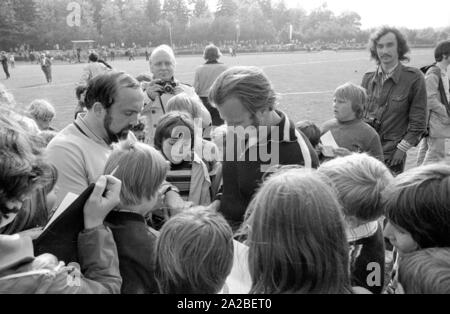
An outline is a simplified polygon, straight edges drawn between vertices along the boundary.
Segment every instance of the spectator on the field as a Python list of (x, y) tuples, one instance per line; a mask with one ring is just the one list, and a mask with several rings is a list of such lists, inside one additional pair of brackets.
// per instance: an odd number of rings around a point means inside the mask
[(446, 151), (446, 139), (450, 138), (450, 84), (448, 70), (450, 63), (450, 40), (446, 40), (438, 44), (434, 51), (436, 63), (429, 67), (425, 75), (427, 94), (428, 126), (428, 134), (422, 141), (419, 150), (417, 160), (417, 165), (424, 165), (439, 162), (445, 159)]
[(87, 66), (83, 69), (83, 73), (79, 82), (79, 85), (83, 86), (87, 86), (89, 81), (90, 80), (98, 75), (106, 73), (112, 69), (103, 63), (99, 61), (99, 57), (97, 53), (93, 52), (88, 57), (89, 62)]
[(419, 69), (403, 65), (402, 61), (409, 61), (407, 54), (410, 50), (405, 36), (397, 28), (383, 26), (371, 36), (369, 45), (371, 57), (377, 64), (377, 69), (368, 71), (364, 74), (361, 85), (366, 89), (368, 97), (364, 108), (363, 119), (373, 127), (380, 136), (385, 162), (395, 174), (403, 173), (408, 151), (419, 143), (426, 130), (426, 118), (427, 94), (424, 76)]
[(220, 74), (227, 70), (227, 66), (226, 66), (218, 61), (222, 55), (219, 48), (212, 44), (205, 47), (203, 58), (207, 61), (205, 64), (196, 69), (195, 75), (194, 86), (196, 92), (209, 112), (212, 118), (212, 122), (213, 126), (219, 126), (224, 124), (224, 120), (220, 116), (218, 110), (210, 104), (208, 97), (210, 88), (214, 82)]
[(51, 83), (52, 81), (52, 58), (48, 57), (46, 53), (42, 53), (40, 57), (40, 62), (41, 68), (45, 75), (47, 83)]
[(32, 101), (28, 107), (27, 110), (28, 115), (36, 122), (38, 126), (41, 131), (48, 131), (46, 130), (55, 131), (50, 125), (55, 117), (56, 113), (55, 109), (51, 103), (45, 100), (41, 99), (37, 99)]
[(6, 79), (10, 79), (9, 67), (8, 62), (8, 58), (6, 52), (2, 51), (0, 54), (0, 63), (2, 64), (3, 70), (6, 76)]
[(144, 109), (143, 114), (146, 118), (148, 128), (146, 136), (146, 142), (150, 144), (153, 143), (156, 126), (159, 120), (167, 111), (167, 103), (169, 99), (176, 95), (184, 92), (191, 96), (196, 96), (195, 90), (190, 86), (175, 79), (176, 60), (172, 48), (166, 45), (162, 45), (154, 49), (150, 58), (150, 68), (153, 75), (153, 80), (148, 84), (146, 84), (145, 89), (150, 101), (150, 102)]
[(382, 148), (380, 138), (376, 131), (369, 125), (362, 120), (364, 108), (367, 98), (366, 92), (363, 88), (352, 83), (346, 83), (335, 90), (333, 102), (334, 118), (324, 123), (321, 128), (321, 136), (330, 131), (339, 148), (333, 150), (334, 156), (346, 156), (353, 152), (360, 153), (367, 153), (374, 157), (384, 161), (384, 157)]

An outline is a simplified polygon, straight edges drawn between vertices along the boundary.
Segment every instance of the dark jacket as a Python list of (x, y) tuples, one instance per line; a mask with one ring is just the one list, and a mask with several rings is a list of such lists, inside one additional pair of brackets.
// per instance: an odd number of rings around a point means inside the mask
[(32, 238), (17, 236), (6, 236), (0, 235), (0, 294), (102, 294), (119, 293), (122, 280), (119, 271), (119, 262), (116, 248), (111, 231), (103, 225), (96, 228), (82, 231), (78, 236), (78, 249), (82, 274), (77, 266), (73, 264), (66, 265), (50, 255), (34, 256)]
[[(262, 181), (262, 177), (268, 169), (270, 165), (304, 165), (304, 160), (301, 149), (297, 141), (295, 125), (282, 112), (276, 112), (283, 118), (277, 129), (279, 134), (272, 132), (265, 139), (259, 139), (259, 142), (245, 151), (245, 154), (239, 154), (236, 141), (230, 145), (228, 139), (224, 150), (223, 173), (223, 190), (221, 201), (220, 211), (235, 230), (242, 222), (246, 209)], [(316, 153), (306, 136), (299, 132), (305, 141), (309, 150), (313, 168), (317, 168), (319, 164), (318, 158)], [(231, 150), (234, 155), (231, 159), (227, 155)]]
[(384, 152), (385, 160), (390, 160), (397, 149), (398, 144), (403, 140), (407, 142), (412, 146), (417, 146), (426, 130), (426, 112), (427, 96), (424, 75), (417, 69), (399, 64), (392, 76), (382, 85), (382, 76), (379, 72), (379, 68), (375, 71), (370, 71), (365, 74), (362, 81), (362, 87), (366, 88), (368, 96), (368, 100), (364, 114), (365, 118), (376, 118), (381, 121), (380, 128), (376, 131), (379, 133)]
[[(352, 281), (352, 285), (362, 287), (367, 289), (374, 294), (381, 294), (384, 284), (385, 254), (385, 250), (383, 232), (382, 226), (380, 224), (376, 232), (376, 233), (371, 236), (349, 243), (350, 246), (358, 247), (359, 251), (358, 257), (353, 261), (351, 269)], [(377, 263), (380, 267), (380, 285), (372, 286), (368, 286), (368, 278), (374, 270), (370, 266), (371, 263)], [(370, 283), (373, 280), (369, 280)]]
[(121, 294), (147, 294), (158, 293), (158, 289), (154, 274), (154, 266), (153, 261), (156, 236), (152, 234), (146, 224), (144, 217), (136, 213), (124, 212), (111, 212), (106, 219), (106, 224), (112, 231), (117, 248), (119, 258), (120, 272), (123, 280)]

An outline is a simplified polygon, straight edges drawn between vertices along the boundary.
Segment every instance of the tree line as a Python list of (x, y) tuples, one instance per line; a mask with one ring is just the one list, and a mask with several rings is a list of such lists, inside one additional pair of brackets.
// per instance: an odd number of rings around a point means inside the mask
[[(181, 46), (196, 43), (214, 42), (253, 41), (265, 43), (289, 43), (291, 39), (298, 42), (307, 43), (318, 41), (330, 43), (349, 42), (367, 42), (371, 30), (361, 30), (361, 18), (357, 13), (350, 11), (337, 15), (330, 10), (325, 4), (308, 13), (302, 8), (287, 8), (284, 1), (260, 0), (219, 0), (216, 8), (209, 8), (206, 0), (33, 0), (2, 0), (0, 7), (0, 49), (8, 50), (25, 44), (35, 49), (53, 49), (56, 45), (70, 49), (72, 40), (91, 39), (102, 45), (109, 46), (112, 42), (119, 46), (123, 43), (129, 47), (134, 43), (139, 46), (155, 45), (165, 43)], [(410, 43), (421, 45), (431, 45), (450, 36), (450, 27), (438, 31), (432, 28), (420, 29), (403, 29)], [(73, 3), (80, 7), (79, 23), (73, 26), (68, 20)]]

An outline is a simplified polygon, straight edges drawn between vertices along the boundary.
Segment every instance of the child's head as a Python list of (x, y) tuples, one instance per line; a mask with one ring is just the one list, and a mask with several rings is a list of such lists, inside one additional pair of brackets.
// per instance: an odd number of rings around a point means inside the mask
[(233, 237), (231, 228), (223, 217), (218, 213), (202, 207), (198, 207), (183, 212), (173, 217), (165, 224), (157, 241), (156, 250), (155, 276), (161, 293), (166, 294), (214, 294), (220, 292), (224, 285), (226, 280), (232, 269), (234, 252)]
[(340, 122), (345, 122), (354, 120), (362, 118), (364, 106), (366, 102), (367, 96), (365, 89), (359, 86), (349, 82), (337, 88), (334, 93), (334, 99), (333, 106), (335, 118)]
[(442, 164), (435, 164), (412, 169), (396, 177), (391, 185), (386, 188), (383, 196), (384, 202), (385, 212), (388, 222), (383, 233), (398, 250), (402, 254), (409, 253), (421, 249), (425, 249), (433, 247), (450, 247), (450, 166)]
[(19, 212), (26, 198), (30, 197), (34, 190), (41, 185), (44, 172), (49, 166), (42, 161), (37, 144), (32, 134), (22, 127), (20, 123), (16, 120), (17, 115), (9, 111), (0, 108), (0, 228), (5, 226), (11, 223)]
[(335, 193), (329, 184), (317, 172), (301, 169), (288, 169), (274, 174), (264, 183), (247, 209), (246, 217), (243, 228), (248, 228), (249, 262), (249, 268), (253, 283), (251, 293), (341, 293), (350, 291), (349, 262), (348, 248), (341, 209)]
[(296, 128), (304, 134), (308, 138), (310, 142), (313, 147), (317, 147), (320, 141), (321, 133), (321, 132), (318, 126), (312, 122), (307, 120), (305, 121), (301, 121), (297, 123), (296, 124)]
[(39, 133), (39, 137), (43, 140), (43, 145), (47, 146), (51, 141), (58, 133), (54, 131), (48, 130), (46, 130)]
[(50, 124), (54, 118), (56, 113), (55, 108), (48, 101), (40, 99), (32, 101), (28, 108), (28, 112), (29, 116), (35, 120), (40, 130), (49, 130)]
[(84, 100), (87, 89), (87, 86), (81, 85), (79, 86), (77, 86), (75, 90), (75, 94), (78, 101), (81, 102), (80, 106), (84, 107)]
[(366, 154), (353, 154), (348, 156), (334, 159), (325, 163), (320, 166), (319, 171), (328, 177), (338, 192), (338, 196), (343, 206), (343, 210), (347, 223), (353, 228), (359, 225), (379, 219), (384, 213), (383, 205), (381, 200), (383, 190), (393, 181), (393, 176), (387, 167), (380, 161)]
[(202, 118), (201, 111), (202, 113), (202, 106), (204, 106), (200, 99), (197, 97), (192, 97), (185, 93), (180, 94), (176, 95), (169, 100), (167, 104), (167, 111), (176, 111), (185, 112), (189, 114), (193, 120)]
[(402, 286), (406, 294), (450, 294), (450, 248), (429, 248), (431, 249), (421, 250), (403, 256), (399, 265), (399, 282)]
[(191, 154), (194, 143), (194, 126), (191, 118), (187, 113), (183, 112), (174, 111), (166, 114), (159, 121), (155, 131), (154, 144), (155, 148), (161, 151), (166, 158), (168, 160), (173, 164), (181, 164), (182, 162), (191, 160)]
[(123, 142), (117, 149), (113, 151), (106, 164), (104, 174), (110, 174), (114, 172), (114, 176), (122, 181), (122, 186), (120, 195), (121, 203), (121, 209), (134, 210), (145, 215), (155, 205), (157, 198), (157, 193), (169, 169), (168, 163), (161, 154), (154, 148), (139, 142), (135, 143)]
[(6, 87), (6, 86), (1, 83), (0, 84), (0, 108), (5, 108), (12, 109), (14, 108), (16, 103), (15, 102), (14, 96), (10, 93)]

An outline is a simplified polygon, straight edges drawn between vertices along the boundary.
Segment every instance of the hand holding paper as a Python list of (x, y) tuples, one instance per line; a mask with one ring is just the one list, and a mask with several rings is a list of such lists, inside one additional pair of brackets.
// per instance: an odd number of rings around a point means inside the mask
[(323, 156), (331, 158), (336, 157), (334, 150), (339, 148), (330, 130), (321, 137), (321, 141), (322, 145), (321, 149)]
[(334, 149), (340, 148), (339, 147), (336, 142), (331, 132), (332, 131), (328, 131), (328, 132), (324, 134), (321, 138), (321, 142), (323, 146), (326, 146), (331, 147)]
[(93, 191), (84, 208), (84, 223), (86, 229), (91, 229), (96, 227), (102, 225), (105, 218), (120, 202), (121, 181), (112, 176), (101, 176), (97, 182)]

